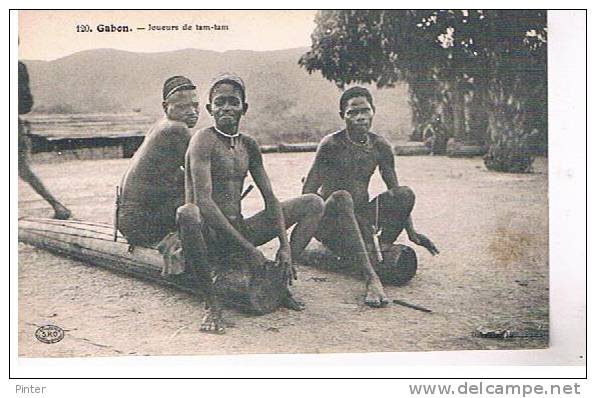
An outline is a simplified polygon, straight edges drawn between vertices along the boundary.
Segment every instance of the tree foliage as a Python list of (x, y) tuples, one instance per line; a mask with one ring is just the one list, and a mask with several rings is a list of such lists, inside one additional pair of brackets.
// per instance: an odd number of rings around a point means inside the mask
[[(511, 160), (501, 153), (515, 149), (521, 157), (531, 157), (526, 143), (535, 130), (546, 132), (546, 11), (538, 10), (337, 10), (319, 12), (316, 17), (316, 27), (312, 35), (312, 48), (298, 61), (309, 73), (319, 70), (325, 78), (333, 81), (340, 87), (353, 83), (375, 83), (379, 87), (389, 87), (400, 81), (409, 82), (414, 124), (430, 123), (447, 99), (451, 102), (456, 132), (462, 129), (463, 93), (474, 91), (473, 99), (482, 101), (482, 105), (487, 110), (490, 148), (486, 164), (491, 169), (520, 171), (510, 165)], [(525, 164), (522, 171), (528, 171), (531, 160)], [(504, 121), (513, 117), (509, 124)]]

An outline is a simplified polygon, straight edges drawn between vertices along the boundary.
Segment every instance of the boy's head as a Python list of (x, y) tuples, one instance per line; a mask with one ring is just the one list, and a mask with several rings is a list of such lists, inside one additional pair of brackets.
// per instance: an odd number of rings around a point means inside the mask
[(213, 78), (210, 84), (209, 95), (210, 103), (213, 97), (213, 93), (216, 87), (221, 84), (226, 83), (233, 85), (241, 91), (242, 95), (242, 101), (246, 103), (246, 89), (244, 81), (240, 77), (232, 73), (226, 72), (220, 74)]
[(248, 108), (246, 101), (246, 92), (245, 85), (242, 79), (236, 75), (229, 73), (225, 73), (219, 75), (211, 81), (209, 93), (209, 103), (206, 107), (208, 111), (214, 118), (217, 127), (228, 132), (232, 132), (237, 130), (240, 119), (246, 112)]
[(162, 94), (163, 100), (162, 105), (165, 113), (168, 119), (183, 122), (190, 128), (194, 127), (198, 120), (199, 111), (198, 108), (199, 104), (196, 92), (196, 87), (191, 80), (183, 76), (173, 76), (166, 80), (163, 87)]
[(345, 91), (340, 98), (340, 102), (339, 105), (340, 109), (339, 113), (341, 118), (346, 122), (346, 129), (350, 132), (364, 133), (370, 131), (375, 110), (372, 96), (369, 90), (363, 87), (355, 86)]

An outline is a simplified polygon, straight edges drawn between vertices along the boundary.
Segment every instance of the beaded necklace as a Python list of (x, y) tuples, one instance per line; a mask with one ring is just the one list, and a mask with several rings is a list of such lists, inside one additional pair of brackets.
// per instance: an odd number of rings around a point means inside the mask
[(222, 136), (226, 138), (229, 138), (229, 147), (230, 149), (234, 149), (237, 144), (238, 144), (239, 140), (240, 133), (238, 132), (232, 135), (225, 133), (220, 130), (215, 126), (213, 126), (213, 129)]
[(349, 143), (355, 146), (365, 150), (369, 150), (371, 149), (370, 140), (370, 134), (366, 133), (364, 142), (358, 141), (354, 141), (350, 136), (350, 135), (346, 129), (345, 134), (346, 138)]

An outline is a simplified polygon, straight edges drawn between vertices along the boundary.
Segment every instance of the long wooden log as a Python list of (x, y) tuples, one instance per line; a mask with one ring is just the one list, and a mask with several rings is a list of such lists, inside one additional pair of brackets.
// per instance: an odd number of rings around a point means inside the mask
[(318, 143), (308, 142), (303, 143), (287, 143), (289, 144), (282, 143), (278, 144), (278, 151), (287, 153), (300, 152), (316, 152), (318, 147)]
[(260, 145), (260, 149), (262, 153), (285, 153), (308, 152), (316, 152), (318, 145), (317, 143), (307, 142), (305, 143), (283, 143), (272, 145)]
[[(37, 218), (24, 218), (19, 220), (19, 241), (65, 256), (81, 261), (86, 264), (93, 265), (178, 289), (190, 293), (200, 295), (187, 273), (166, 277), (161, 276), (163, 260), (157, 249), (137, 246), (131, 253), (125, 238), (118, 233), (117, 241), (113, 241), (113, 230), (111, 225), (73, 220), (60, 220)], [(265, 267), (257, 269), (244, 262), (236, 261), (217, 277), (216, 286), (229, 305), (251, 313), (262, 314), (270, 313), (279, 307), (285, 291), (282, 270), (271, 262), (267, 263)]]
[(430, 148), (426, 147), (424, 143), (418, 142), (409, 142), (405, 143), (402, 143), (394, 146), (393, 149), (395, 156), (413, 156), (426, 155), (430, 155), (431, 151)]
[(487, 148), (483, 146), (477, 145), (465, 145), (456, 143), (447, 147), (447, 153), (446, 151), (447, 156), (452, 157), (473, 157), (482, 156), (486, 154)]

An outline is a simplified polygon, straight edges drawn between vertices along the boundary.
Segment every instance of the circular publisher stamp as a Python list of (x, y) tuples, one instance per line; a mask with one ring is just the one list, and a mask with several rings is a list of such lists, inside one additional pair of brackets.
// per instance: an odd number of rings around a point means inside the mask
[(46, 325), (38, 328), (35, 333), (35, 337), (42, 343), (51, 344), (56, 343), (60, 341), (64, 338), (64, 330), (57, 326), (53, 325)]

